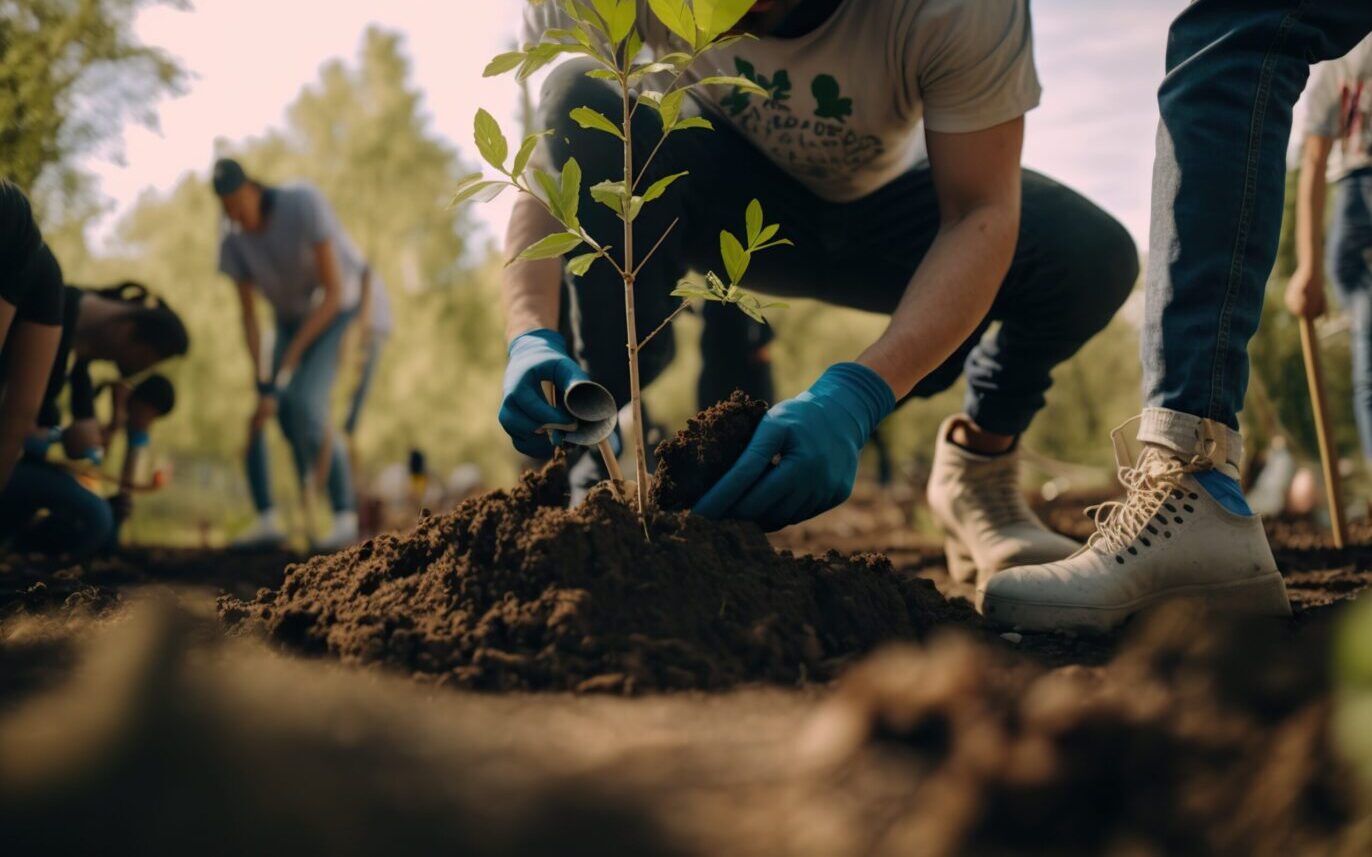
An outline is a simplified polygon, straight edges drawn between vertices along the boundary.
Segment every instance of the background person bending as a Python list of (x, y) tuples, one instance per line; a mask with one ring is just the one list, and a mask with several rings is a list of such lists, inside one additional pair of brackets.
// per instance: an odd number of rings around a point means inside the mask
[[(234, 544), (242, 549), (278, 545), (286, 538), (272, 496), (267, 446), (263, 431), (269, 418), (276, 416), (292, 451), (299, 483), (304, 491), (329, 432), (330, 394), (337, 375), (341, 342), (359, 307), (365, 262), (343, 230), (332, 209), (319, 191), (303, 181), (271, 188), (249, 178), (238, 162), (224, 159), (214, 166), (213, 187), (232, 226), (220, 244), (219, 269), (236, 283), (240, 297), (244, 331), (259, 396), (248, 427), (247, 473), (258, 517), (248, 532)], [(331, 532), (314, 547), (331, 551), (357, 539), (358, 523), (349, 463), (341, 443), (331, 443), (326, 484), (334, 518)], [(275, 315), (276, 335), (270, 364), (263, 366), (254, 301), (259, 294), (269, 302)]]

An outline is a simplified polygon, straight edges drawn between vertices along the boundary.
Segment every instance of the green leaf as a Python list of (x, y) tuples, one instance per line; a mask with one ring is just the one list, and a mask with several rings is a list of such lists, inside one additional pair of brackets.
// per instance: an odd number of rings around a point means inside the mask
[(615, 73), (607, 69), (593, 69), (586, 72), (586, 76), (591, 78), (612, 81), (617, 81), (618, 77)]
[(624, 182), (606, 180), (592, 186), (589, 190), (592, 198), (606, 206), (622, 216), (624, 210), (623, 199), (625, 193)]
[(535, 169), (534, 174), (536, 182), (544, 192), (545, 199), (555, 217), (566, 225), (561, 205), (561, 188), (559, 182), (549, 173), (541, 169)]
[(710, 289), (717, 297), (717, 299), (722, 299), (725, 295), (728, 289), (717, 275), (712, 271), (708, 271), (705, 276), (708, 285)]
[(703, 37), (698, 44), (712, 41), (734, 27), (753, 6), (756, 0), (695, 0), (695, 8), (697, 28)]
[(697, 298), (705, 300), (717, 300), (716, 296), (707, 289), (686, 283), (682, 283), (669, 294), (672, 296), (686, 298)]
[(638, 195), (631, 196), (629, 204), (629, 210), (627, 220), (631, 223), (637, 218), (645, 201), (643, 197)]
[(659, 111), (661, 115), (664, 128), (671, 128), (676, 123), (685, 94), (685, 89), (678, 89), (668, 93), (661, 98)]
[(583, 3), (576, 0), (564, 0), (564, 6), (572, 18), (603, 33), (607, 32), (598, 15)]
[(563, 216), (564, 224), (573, 229), (579, 228), (577, 213), (579, 204), (582, 176), (581, 168), (574, 157), (568, 159), (562, 168), (560, 194), (559, 200)]
[(720, 232), (720, 244), (723, 261), (731, 283), (736, 284), (743, 278), (750, 261), (750, 254), (733, 234), (726, 230)]
[(644, 202), (649, 202), (661, 197), (668, 187), (679, 178), (688, 174), (686, 170), (662, 178), (651, 184), (645, 191), (642, 196)]
[(788, 239), (780, 239), (769, 243), (760, 243), (754, 250), (760, 250), (767, 249), (778, 246), (794, 246), (794, 242)]
[[(614, 44), (619, 45), (633, 31), (636, 18), (637, 0), (619, 0), (607, 20), (610, 38)], [(598, 7), (601, 0), (596, 0)]]
[(481, 180), (481, 174), (465, 178), (459, 185), (448, 205), (449, 209), (475, 198), (479, 198), (479, 201), (488, 201), (496, 197), (509, 183), (499, 180)]
[(696, 20), (688, 0), (649, 0), (649, 6), (656, 17), (674, 34), (693, 47), (696, 43)]
[(479, 109), (476, 115), (474, 125), (474, 138), (477, 148), (484, 160), (499, 171), (505, 172), (504, 162), (508, 154), (508, 144), (496, 120), (484, 109)]
[(713, 125), (709, 120), (703, 117), (689, 117), (679, 121), (672, 126), (671, 130), (675, 131), (699, 128), (709, 130), (713, 130)]
[(518, 51), (499, 54), (490, 61), (483, 71), (483, 77), (491, 77), (503, 74), (519, 66), (525, 60), (525, 53)]
[(755, 241), (751, 242), (755, 247), (765, 245), (779, 230), (779, 224), (772, 224), (764, 227)]
[(761, 203), (756, 199), (752, 199), (748, 205), (745, 213), (746, 231), (749, 247), (756, 246), (759, 242), (759, 236), (763, 228), (763, 222), (764, 218)]
[(591, 265), (600, 255), (597, 251), (576, 256), (569, 260), (567, 264), (567, 271), (574, 276), (583, 276), (589, 269)]
[(564, 53), (594, 53), (579, 45), (548, 43), (542, 43), (529, 48), (525, 55), (525, 59), (516, 76), (518, 80), (523, 81)]
[(629, 32), (624, 55), (626, 63), (633, 60), (643, 49), (643, 42), (636, 27)]
[(563, 232), (549, 235), (529, 246), (516, 257), (516, 261), (529, 261), (557, 257), (563, 255), (581, 244), (582, 240), (580, 236), (571, 232)]
[(670, 52), (657, 58), (657, 61), (671, 64), (676, 70), (681, 70), (692, 63), (694, 59), (690, 54), (682, 52)]
[(672, 64), (659, 61), (637, 66), (628, 76), (629, 82), (633, 83), (650, 74), (655, 74), (660, 72), (673, 71), (675, 68)]
[(621, 131), (606, 116), (591, 108), (583, 106), (573, 109), (568, 115), (583, 128), (600, 130), (613, 135), (623, 141), (624, 137)]
[(511, 176), (518, 177), (522, 175), (537, 145), (539, 139), (552, 133), (551, 129), (526, 136), (514, 160), (511, 172)]
[(765, 97), (769, 96), (768, 91), (753, 81), (741, 76), (709, 76), (701, 79), (692, 85), (699, 86), (734, 86), (750, 93)]

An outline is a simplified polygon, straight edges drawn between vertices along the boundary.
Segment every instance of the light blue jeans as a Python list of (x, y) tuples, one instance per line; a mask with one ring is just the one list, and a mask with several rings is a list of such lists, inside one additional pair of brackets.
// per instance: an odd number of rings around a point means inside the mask
[[(356, 314), (356, 309), (341, 312), (329, 326), (306, 350), (288, 386), (279, 394), (277, 416), (281, 429), (290, 447), (300, 482), (304, 483), (313, 468), (328, 429), (330, 413), (330, 395), (337, 372), (341, 345), (346, 331)], [(268, 450), (264, 431), (250, 439), (246, 467), (254, 504), (260, 513), (273, 508)], [(348, 462), (341, 442), (333, 442), (327, 484), (331, 505), (335, 512), (354, 509), (355, 501)], [(299, 327), (299, 322), (278, 322), (272, 360), (273, 374), (278, 369), (285, 351)]]
[(1372, 168), (1346, 176), (1336, 184), (1333, 216), (1326, 246), (1326, 269), (1337, 296), (1352, 317), (1352, 370), (1354, 409), (1364, 455), (1372, 461)]
[(1191, 454), (1207, 419), (1228, 428), (1224, 444), (1230, 462), (1242, 459), (1237, 417), (1245, 398), (1249, 368), (1247, 346), (1259, 323), (1267, 280), (1274, 264), (1282, 218), (1287, 149), (1294, 105), (1305, 85), (1311, 64), (1344, 55), (1372, 29), (1372, 0), (1195, 0), (1170, 26), (1165, 74), (1159, 93), (1160, 121), (1153, 181), (1151, 232), (1142, 347), (1145, 410), (1139, 438)]

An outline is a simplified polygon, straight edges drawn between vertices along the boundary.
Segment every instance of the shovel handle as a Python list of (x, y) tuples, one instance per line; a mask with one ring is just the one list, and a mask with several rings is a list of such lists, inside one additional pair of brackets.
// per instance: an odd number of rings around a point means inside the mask
[(1303, 356), (1316, 426), (1319, 449), (1326, 488), (1328, 505), (1335, 546), (1342, 549), (1347, 542), (1346, 521), (1341, 496), (1341, 478), (1338, 470), (1337, 451), (1330, 427), (1327, 408), (1327, 400), (1313, 319), (1301, 316), (1299, 323)]

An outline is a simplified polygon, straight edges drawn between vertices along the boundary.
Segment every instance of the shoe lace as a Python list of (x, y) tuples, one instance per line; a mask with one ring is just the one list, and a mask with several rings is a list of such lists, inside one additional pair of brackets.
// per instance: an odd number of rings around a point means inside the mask
[(1120, 484), (1127, 490), (1124, 501), (1109, 501), (1086, 508), (1086, 514), (1094, 519), (1097, 529), (1088, 539), (1087, 546), (1104, 553), (1117, 553), (1126, 549), (1147, 528), (1156, 535), (1158, 529), (1151, 524), (1156, 517), (1165, 525), (1166, 519), (1160, 516), (1160, 510), (1173, 496), (1180, 496), (1180, 481), (1185, 474), (1205, 469), (1209, 466), (1207, 459), (1200, 455), (1184, 460), (1150, 450), (1144, 453), (1137, 464), (1120, 464), (1117, 471)]

